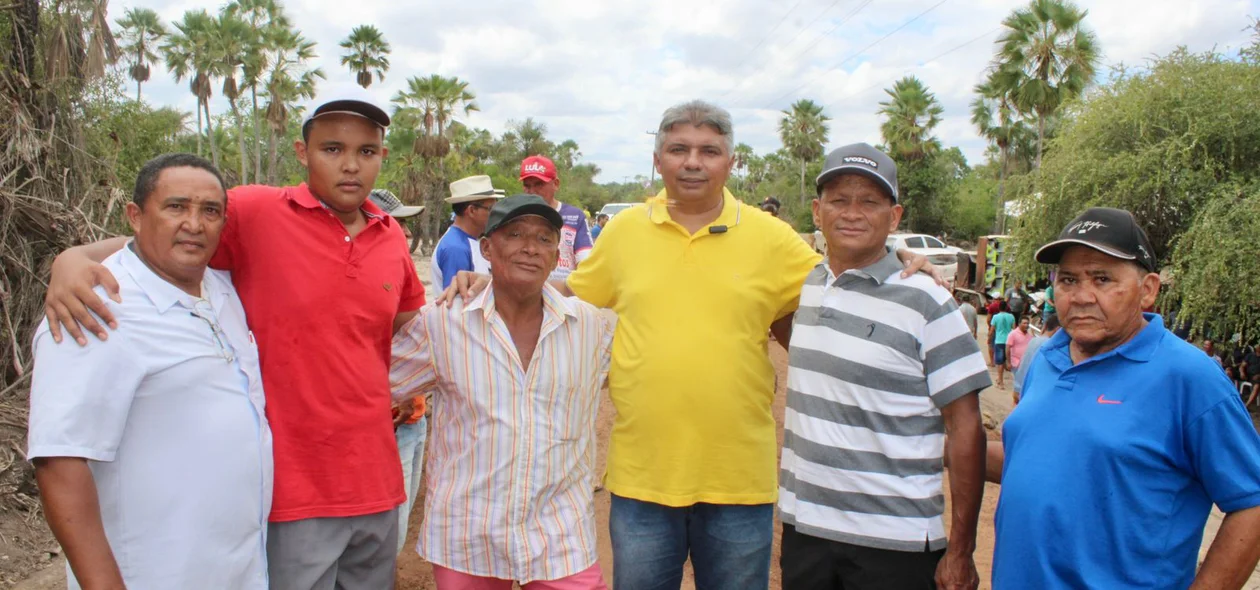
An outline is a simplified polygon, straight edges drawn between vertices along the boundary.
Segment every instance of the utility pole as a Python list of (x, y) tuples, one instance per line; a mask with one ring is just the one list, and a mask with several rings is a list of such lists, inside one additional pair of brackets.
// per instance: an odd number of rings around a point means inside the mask
[[(650, 167), (650, 175), (649, 188), (654, 185), (655, 164), (654, 159)], [(646, 131), (645, 133), (654, 137), (653, 146), (653, 153), (655, 156), (655, 138), (659, 133), (655, 131)]]

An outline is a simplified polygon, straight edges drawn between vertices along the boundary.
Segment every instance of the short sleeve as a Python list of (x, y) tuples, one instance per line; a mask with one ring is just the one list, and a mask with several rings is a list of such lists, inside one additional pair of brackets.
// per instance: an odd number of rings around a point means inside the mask
[(406, 239), (399, 226), (395, 225), (392, 231), (398, 234), (401, 251), (403, 270), (402, 268), (403, 279), (398, 312), (402, 313), (417, 310), (425, 304), (425, 290), (411, 257)]
[(619, 219), (614, 218), (602, 232), (600, 240), (590, 250), (590, 254), (566, 279), (569, 289), (580, 299), (599, 308), (611, 308), (615, 306), (617, 289), (613, 250), (619, 247), (621, 237), (629, 234), (617, 230)]
[(227, 217), (223, 231), (221, 232), (219, 245), (209, 264), (211, 268), (232, 272), (242, 261), (244, 234), (250, 224), (251, 218), (257, 214), (259, 203), (281, 189), (254, 185), (236, 187), (227, 191)]
[[(1186, 433), (1187, 452), (1192, 468), (1212, 501), (1224, 512), (1230, 513), (1260, 505), (1260, 438), (1241, 400), (1223, 374), (1199, 381), (1203, 386), (1220, 389), (1226, 397), (1190, 423)], [(1201, 395), (1208, 392), (1190, 392), (1190, 395)]]
[(228, 190), (227, 215), (224, 227), (220, 234), (219, 243), (215, 252), (209, 263), (211, 268), (230, 272), (235, 269), (241, 247), (240, 242), (241, 229), (240, 231), (241, 218), (248, 207), (243, 207), (238, 196), (239, 192)]
[(427, 314), (433, 308), (426, 308), (401, 328), (392, 340), (391, 361), (389, 374), (392, 399), (396, 403), (417, 396), (436, 385), (436, 375), (433, 363), (430, 341), (427, 330)]
[(774, 254), (772, 263), (776, 272), (782, 273), (782, 282), (778, 293), (776, 319), (781, 318), (795, 311), (799, 304), (800, 292), (806, 278), (821, 260), (821, 256), (787, 224), (775, 219), (767, 220), (778, 234), (780, 247), (773, 250)]
[(75, 457), (104, 462), (113, 461), (124, 433), (135, 394), (146, 374), (144, 367), (136, 360), (136, 350), (128, 344), (124, 326), (113, 332), (105, 342), (90, 338), (89, 345), (81, 347), (68, 339), (59, 344), (53, 341), (45, 320), (35, 336), (28, 438), (28, 458), (51, 457)]
[(588, 258), (593, 247), (593, 240), (588, 226), (586, 213), (579, 208), (575, 208), (580, 215), (574, 245), (574, 251), (576, 260), (580, 263)]
[[(449, 247), (437, 248), (433, 262), (439, 268), (442, 278), (441, 290), (447, 288), (458, 272), (471, 270), (471, 255), (460, 249)], [(434, 285), (435, 289), (439, 286)]]
[(929, 395), (936, 407), (941, 408), (970, 393), (981, 390), (991, 385), (991, 379), (981, 352), (967, 325), (962, 313), (951, 299), (946, 299), (936, 314), (928, 318), (921, 335), (921, 355), (924, 373), (927, 379)]

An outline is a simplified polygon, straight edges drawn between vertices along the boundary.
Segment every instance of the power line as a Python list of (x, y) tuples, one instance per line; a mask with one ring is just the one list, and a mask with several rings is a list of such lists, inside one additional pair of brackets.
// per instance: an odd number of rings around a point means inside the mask
[(784, 13), (780, 20), (753, 48), (741, 61), (741, 69), (748, 59), (753, 56), (760, 47), (769, 39), (782, 23), (786, 21), (787, 18), (804, 0), (798, 0), (788, 11)]
[[(847, 62), (863, 54), (867, 51), (893, 35), (907, 27), (950, 0), (940, 0), (940, 1), (902, 24), (882, 37), (873, 42), (860, 50), (850, 55), (826, 71), (823, 75), (829, 74)], [(770, 108), (780, 100), (792, 95), (814, 83), (820, 76), (810, 80), (770, 101), (764, 108)]]
[[(920, 65), (918, 65), (902, 71), (903, 77), (908, 71), (926, 66), (982, 39), (991, 35), (1002, 28), (1000, 25), (982, 34), (931, 58)], [(887, 82), (877, 82), (877, 83), (842, 97), (824, 106), (824, 108), (829, 108), (849, 99), (862, 94), (870, 90), (886, 83)]]
[[(834, 0), (831, 4), (816, 16), (812, 20), (809, 24), (801, 28), (795, 36), (784, 45), (784, 47), (789, 47), (807, 30), (820, 20), (823, 15), (824, 15), (837, 5), (842, 0)], [(766, 64), (762, 64), (754, 69), (753, 73), (746, 76), (742, 76), (739, 82), (733, 87), (721, 95), (720, 98), (724, 98), (740, 88), (755, 74), (760, 72)], [(743, 70), (743, 62), (735, 71)], [(866, 0), (867, 5), (874, 0)], [(831, 31), (834, 31), (836, 27), (832, 27)], [(843, 19), (840, 24), (843, 24)]]

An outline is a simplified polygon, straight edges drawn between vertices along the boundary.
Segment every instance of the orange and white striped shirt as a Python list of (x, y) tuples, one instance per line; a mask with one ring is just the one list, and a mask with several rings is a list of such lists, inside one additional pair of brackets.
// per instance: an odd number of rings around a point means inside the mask
[(575, 298), (565, 298), (548, 284), (543, 293), (544, 314), (538, 344), (528, 367), (523, 367), (504, 320), (496, 313), (492, 285), (466, 303), (458, 299), (450, 308), (428, 305), (394, 337), (390, 379), (395, 401), (434, 389), (426, 474), (425, 516), (417, 550), (429, 562), (464, 573), (518, 581), (555, 580), (584, 570), (597, 563), (594, 502), (596, 438), (595, 427), (600, 391), (609, 369), (613, 322), (598, 309)]

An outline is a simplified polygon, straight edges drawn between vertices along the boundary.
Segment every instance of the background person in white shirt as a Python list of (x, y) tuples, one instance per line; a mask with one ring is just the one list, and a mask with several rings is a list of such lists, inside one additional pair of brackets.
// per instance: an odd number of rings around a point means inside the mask
[(36, 330), (28, 457), (33, 461), (47, 520), (69, 561), (69, 588), (206, 588), (267, 589), (265, 536), (272, 495), (272, 438), (266, 417), (258, 357), (239, 299), (226, 272), (206, 270), (226, 220), (226, 195), (221, 177), (209, 162), (186, 153), (156, 157), (141, 169), (126, 215), (136, 237), (102, 263), (117, 279), (121, 301), (108, 303), (119, 325), (109, 339), (81, 347), (73, 342), (54, 343), (46, 322)]
[(391, 385), (396, 400), (435, 388), (424, 519), (417, 550), (433, 565), (438, 590), (509, 590), (515, 581), (525, 590), (607, 590), (596, 557), (595, 513), (591, 491), (594, 485), (595, 421), (600, 389), (609, 369), (613, 325), (597, 308), (573, 298), (565, 298), (545, 281), (558, 262), (562, 216), (536, 195), (516, 195), (500, 201), (492, 208), (480, 249), (491, 264), (491, 287), (450, 307), (429, 305), (394, 337)]

